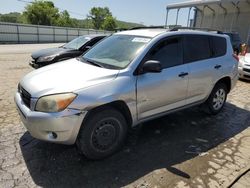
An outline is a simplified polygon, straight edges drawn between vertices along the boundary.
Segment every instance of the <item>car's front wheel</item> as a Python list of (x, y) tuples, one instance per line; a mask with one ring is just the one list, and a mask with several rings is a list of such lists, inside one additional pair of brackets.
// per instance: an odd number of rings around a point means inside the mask
[(210, 113), (215, 115), (216, 114), (220, 112), (224, 105), (226, 101), (227, 97), (227, 93), (228, 93), (226, 85), (223, 83), (219, 83), (217, 84), (216, 84), (209, 97), (207, 101), (206, 100), (206, 104)]
[(81, 153), (85, 155), (88, 159), (99, 159), (104, 158), (112, 154), (118, 150), (123, 144), (126, 137), (127, 131), (127, 124), (125, 119), (123, 115), (118, 111), (112, 108), (103, 108), (105, 109), (97, 110), (93, 111), (84, 122), (79, 132), (77, 142), (77, 146)]

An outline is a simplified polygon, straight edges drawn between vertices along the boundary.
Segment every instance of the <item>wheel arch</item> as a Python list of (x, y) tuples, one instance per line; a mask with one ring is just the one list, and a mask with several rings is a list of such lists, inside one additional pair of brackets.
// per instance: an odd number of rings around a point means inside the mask
[(216, 85), (220, 83), (224, 83), (225, 84), (227, 88), (227, 92), (229, 93), (231, 89), (231, 78), (229, 76), (225, 76), (227, 77), (224, 77), (218, 80), (215, 85)]
[(106, 108), (112, 108), (120, 112), (124, 117), (128, 125), (128, 127), (131, 127), (133, 124), (133, 120), (132, 115), (129, 109), (129, 108), (125, 102), (121, 100), (117, 100), (115, 101), (114, 101), (104, 104), (101, 105), (93, 108), (89, 110), (89, 111), (84, 119), (85, 120), (91, 115), (98, 112), (99, 111), (104, 110)]

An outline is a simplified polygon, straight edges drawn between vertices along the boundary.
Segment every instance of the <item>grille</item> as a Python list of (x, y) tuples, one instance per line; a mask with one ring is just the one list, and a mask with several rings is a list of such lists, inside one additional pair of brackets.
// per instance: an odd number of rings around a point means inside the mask
[(244, 77), (249, 78), (250, 78), (250, 76), (246, 75), (244, 75)]
[(243, 68), (243, 71), (248, 72), (250, 72), (250, 69)]
[(18, 89), (20, 93), (22, 99), (25, 105), (30, 108), (31, 95), (21, 86), (19, 85)]

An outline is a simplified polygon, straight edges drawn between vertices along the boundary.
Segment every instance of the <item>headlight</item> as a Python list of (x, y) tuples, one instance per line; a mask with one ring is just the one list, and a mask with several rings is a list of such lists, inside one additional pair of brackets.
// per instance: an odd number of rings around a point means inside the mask
[(77, 95), (73, 93), (65, 93), (63, 94), (59, 94), (46, 96), (39, 98), (36, 104), (35, 110), (37, 111), (44, 112), (58, 112), (63, 110), (75, 99)]
[(57, 55), (58, 54), (54, 55), (42, 57), (39, 57), (37, 61), (40, 62), (45, 62), (52, 61)]

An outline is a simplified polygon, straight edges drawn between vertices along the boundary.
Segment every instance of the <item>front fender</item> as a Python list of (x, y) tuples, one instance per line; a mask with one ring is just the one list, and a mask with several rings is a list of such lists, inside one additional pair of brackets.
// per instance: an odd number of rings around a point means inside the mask
[(116, 79), (100, 84), (86, 88), (76, 92), (78, 95), (76, 99), (70, 104), (69, 108), (78, 109), (84, 111), (88, 111), (97, 107), (100, 106), (113, 102), (118, 101), (124, 101), (127, 106), (131, 114), (132, 120), (134, 125), (137, 121), (137, 117), (136, 98), (136, 77), (132, 76), (118, 76)]

